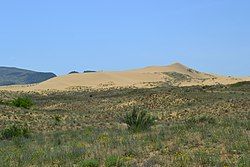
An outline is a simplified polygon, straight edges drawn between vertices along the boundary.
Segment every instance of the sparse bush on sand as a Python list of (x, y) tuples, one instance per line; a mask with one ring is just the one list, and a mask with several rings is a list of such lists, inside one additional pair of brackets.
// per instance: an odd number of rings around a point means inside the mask
[(151, 116), (146, 110), (140, 110), (137, 108), (133, 108), (133, 111), (129, 113), (126, 114), (124, 121), (128, 126), (129, 130), (133, 131), (134, 132), (138, 132), (148, 130), (155, 122), (155, 117)]
[(22, 137), (28, 138), (30, 136), (29, 129), (26, 127), (19, 125), (14, 124), (14, 125), (11, 126), (5, 129), (1, 132), (1, 139), (5, 140), (9, 140), (13, 138)]
[(18, 98), (13, 100), (12, 102), (12, 106), (13, 105), (17, 107), (25, 108), (26, 109), (31, 109), (29, 108), (35, 104), (33, 102), (30, 98), (26, 97), (18, 97)]
[(61, 117), (58, 115), (57, 114), (54, 118), (55, 122), (55, 125), (59, 125), (61, 121)]

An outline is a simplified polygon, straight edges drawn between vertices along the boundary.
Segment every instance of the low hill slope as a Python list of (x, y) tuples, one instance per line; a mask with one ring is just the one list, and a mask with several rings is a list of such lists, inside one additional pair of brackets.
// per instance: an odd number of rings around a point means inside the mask
[(16, 68), (10, 67), (0, 67), (0, 86), (10, 85), (31, 84), (42, 82), (51, 78), (56, 77), (56, 75), (52, 73), (37, 72), (33, 71)]

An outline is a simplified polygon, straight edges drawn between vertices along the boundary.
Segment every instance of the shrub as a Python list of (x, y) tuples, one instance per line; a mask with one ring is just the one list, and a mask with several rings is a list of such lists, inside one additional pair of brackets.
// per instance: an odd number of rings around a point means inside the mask
[(33, 103), (31, 99), (26, 97), (20, 97), (18, 98), (13, 100), (12, 103), (14, 106), (19, 107), (25, 108), (28, 109), (32, 106), (33, 106)]
[(11, 138), (23, 137), (28, 138), (30, 136), (29, 129), (25, 127), (16, 125), (13, 125), (5, 129), (1, 132), (1, 139), (6, 140), (13, 139)]
[(57, 114), (54, 118), (55, 122), (55, 125), (59, 125), (61, 121), (61, 117), (58, 115)]
[(119, 156), (110, 156), (106, 159), (105, 163), (105, 167), (120, 167), (124, 166), (124, 163)]
[(124, 121), (128, 126), (129, 130), (131, 130), (135, 132), (142, 131), (144, 131), (150, 128), (155, 122), (155, 118), (148, 114), (149, 113), (145, 110), (139, 111), (139, 109), (135, 107), (131, 113), (127, 113), (125, 117)]
[(3, 100), (0, 100), (0, 105), (5, 104)]
[(91, 159), (89, 160), (83, 160), (81, 163), (81, 167), (99, 167), (99, 161), (96, 159)]

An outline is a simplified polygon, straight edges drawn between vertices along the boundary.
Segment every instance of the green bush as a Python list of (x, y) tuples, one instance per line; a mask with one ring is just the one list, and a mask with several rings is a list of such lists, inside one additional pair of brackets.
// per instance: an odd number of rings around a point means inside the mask
[(110, 156), (106, 159), (105, 163), (105, 167), (120, 167), (125, 166), (124, 163), (119, 156)]
[(20, 107), (28, 109), (32, 106), (34, 105), (34, 104), (30, 98), (24, 97), (20, 97), (18, 98), (13, 100), (12, 103), (14, 106), (19, 107)]
[(124, 121), (128, 126), (129, 130), (136, 132), (140, 131), (144, 131), (150, 128), (155, 122), (155, 117), (152, 116), (148, 114), (149, 113), (145, 110), (140, 111), (138, 108), (134, 108), (132, 112), (126, 114)]
[(58, 115), (57, 114), (54, 118), (55, 122), (55, 125), (59, 125), (61, 121), (61, 117)]
[(99, 161), (96, 159), (91, 159), (89, 160), (83, 160), (81, 163), (81, 167), (99, 167)]
[(13, 125), (5, 129), (1, 132), (1, 139), (5, 140), (9, 140), (13, 138), (22, 137), (28, 138), (30, 136), (29, 129), (25, 127), (18, 125), (20, 126), (16, 125)]
[(3, 100), (0, 100), (0, 105), (5, 104)]

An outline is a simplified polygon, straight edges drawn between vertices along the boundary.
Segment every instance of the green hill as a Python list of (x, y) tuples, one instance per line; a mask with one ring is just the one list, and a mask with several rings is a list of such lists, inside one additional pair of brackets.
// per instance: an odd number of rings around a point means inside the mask
[(11, 67), (0, 67), (0, 86), (12, 85), (23, 84), (30, 84), (42, 82), (51, 78), (55, 77), (57, 76), (53, 73), (38, 72), (22, 69)]

